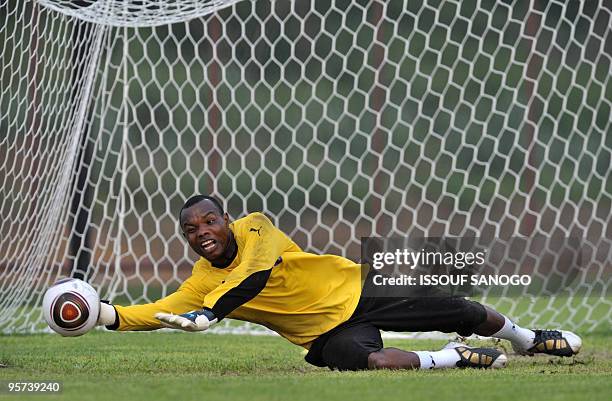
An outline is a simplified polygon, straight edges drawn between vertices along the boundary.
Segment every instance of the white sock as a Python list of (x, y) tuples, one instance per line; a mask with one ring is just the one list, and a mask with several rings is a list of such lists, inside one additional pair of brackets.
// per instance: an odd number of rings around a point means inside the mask
[(511, 342), (520, 346), (524, 349), (528, 349), (532, 347), (535, 334), (532, 330), (526, 329), (520, 327), (509, 319), (504, 316), (505, 322), (502, 328), (498, 332), (494, 333), (491, 337), (503, 339), (511, 341)]
[(420, 363), (420, 369), (432, 369), (447, 368), (456, 367), (456, 363), (460, 360), (460, 356), (455, 349), (443, 349), (439, 351), (412, 351), (419, 357)]

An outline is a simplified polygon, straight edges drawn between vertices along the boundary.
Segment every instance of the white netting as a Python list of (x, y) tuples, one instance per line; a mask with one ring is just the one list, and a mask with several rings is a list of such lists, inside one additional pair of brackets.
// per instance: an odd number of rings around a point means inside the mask
[[(272, 1), (212, 2), (178, 1), (8, 1), (0, 4), (0, 213), (0, 329), (4, 332), (28, 332), (42, 329), (39, 306), (45, 288), (61, 275), (83, 276), (105, 296), (120, 304), (148, 302), (174, 290), (189, 273), (194, 259), (178, 232), (176, 216), (184, 200), (196, 192), (219, 195), (233, 219), (259, 209), (267, 213), (277, 225), (308, 251), (336, 253), (358, 260), (360, 236), (380, 235), (476, 236), (507, 239), (514, 236), (557, 235), (583, 238), (583, 267), (574, 286), (552, 297), (485, 298), (486, 302), (526, 324), (586, 329), (610, 328), (612, 301), (609, 296), (612, 234), (609, 227), (612, 201), (610, 113), (611, 109), (612, 9), (605, 1), (573, 2), (551, 1), (517, 2), (489, 1)], [(235, 322), (220, 329), (231, 330)]]
[(47, 8), (81, 20), (102, 25), (140, 27), (155, 26), (187, 21), (191, 19), (205, 16), (239, 1), (249, 1), (247, 0), (147, 0), (143, 1), (133, 0), (37, 0), (40, 4)]

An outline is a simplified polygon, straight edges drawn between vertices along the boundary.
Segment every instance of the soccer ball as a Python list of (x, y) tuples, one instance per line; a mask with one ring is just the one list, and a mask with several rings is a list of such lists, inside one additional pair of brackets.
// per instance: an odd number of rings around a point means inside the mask
[(51, 329), (63, 336), (79, 336), (89, 331), (96, 325), (100, 310), (100, 301), (99, 296), (94, 288), (87, 283), (81, 280), (72, 278), (67, 278), (57, 282), (45, 292), (43, 303), (43, 315), (45, 320)]

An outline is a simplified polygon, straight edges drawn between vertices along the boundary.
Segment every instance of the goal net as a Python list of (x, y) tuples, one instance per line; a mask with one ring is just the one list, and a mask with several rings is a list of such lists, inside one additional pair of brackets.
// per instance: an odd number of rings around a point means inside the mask
[[(175, 290), (189, 274), (195, 258), (180, 235), (176, 216), (184, 200), (197, 192), (219, 196), (233, 219), (261, 210), (308, 252), (339, 254), (359, 261), (361, 236), (491, 237), (510, 248), (511, 237), (573, 237), (581, 240), (581, 267), (571, 285), (551, 293), (498, 296), (485, 292), (480, 299), (525, 324), (591, 331), (610, 327), (612, 300), (609, 294), (612, 253), (611, 208), (612, 9), (609, 2), (432, 0), (203, 1), (189, 0), (3, 0), (0, 7), (0, 330), (6, 333), (43, 331), (40, 306), (45, 289), (61, 276), (82, 277), (97, 288), (103, 297), (121, 305), (152, 301)], [(217, 330), (262, 333), (255, 325), (227, 322)], [(520, 273), (524, 258), (508, 258), (511, 269)]]

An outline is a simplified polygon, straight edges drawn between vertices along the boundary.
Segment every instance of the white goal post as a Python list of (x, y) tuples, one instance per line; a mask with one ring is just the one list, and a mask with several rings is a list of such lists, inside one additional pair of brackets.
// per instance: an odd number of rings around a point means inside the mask
[[(596, 331), (608, 330), (612, 322), (610, 284), (612, 265), (612, 126), (612, 8), (605, 0), (582, 1), (404, 0), (228, 0), (2, 0), (0, 8), (0, 331), (6, 333), (43, 331), (40, 306), (45, 288), (62, 276), (86, 278), (104, 297), (120, 304), (150, 302), (173, 291), (188, 276), (195, 258), (178, 231), (177, 214), (184, 200), (195, 193), (213, 194), (222, 199), (232, 219), (253, 211), (263, 211), (306, 251), (339, 254), (358, 261), (361, 236), (478, 236), (509, 242), (510, 237), (557, 236), (580, 238), (582, 263), (573, 285), (542, 296), (484, 296), (483, 300), (527, 325)], [(229, 322), (217, 330), (262, 333), (253, 325)], [(521, 269), (521, 258), (514, 261), (517, 273)]]

